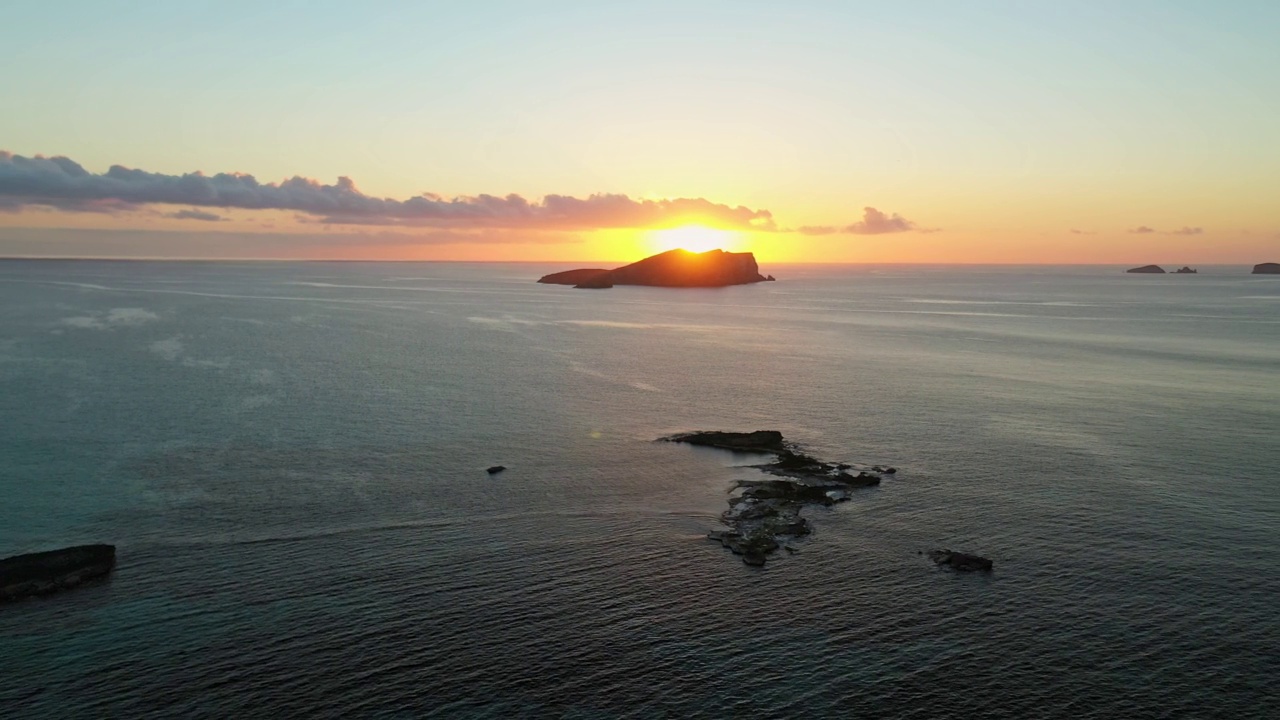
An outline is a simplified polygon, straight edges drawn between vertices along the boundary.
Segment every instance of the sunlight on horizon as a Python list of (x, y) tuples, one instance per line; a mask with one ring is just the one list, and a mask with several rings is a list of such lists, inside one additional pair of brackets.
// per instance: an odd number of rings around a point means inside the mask
[(648, 243), (652, 252), (657, 253), (679, 248), (695, 252), (703, 252), (716, 249), (722, 249), (728, 251), (737, 251), (742, 242), (742, 236), (738, 232), (707, 227), (700, 225), (687, 225), (674, 228), (651, 231), (648, 235)]

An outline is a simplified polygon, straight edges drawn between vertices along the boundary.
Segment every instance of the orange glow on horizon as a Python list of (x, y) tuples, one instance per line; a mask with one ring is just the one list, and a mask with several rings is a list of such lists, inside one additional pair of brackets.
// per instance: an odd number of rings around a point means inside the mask
[(687, 225), (674, 228), (650, 231), (647, 238), (648, 247), (654, 254), (674, 249), (683, 249), (693, 252), (704, 252), (716, 249), (736, 251), (742, 243), (741, 233), (698, 225)]

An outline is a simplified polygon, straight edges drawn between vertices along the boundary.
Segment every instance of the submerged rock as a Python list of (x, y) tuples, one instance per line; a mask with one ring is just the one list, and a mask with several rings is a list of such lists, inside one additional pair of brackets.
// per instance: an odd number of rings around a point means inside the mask
[(0, 561), (0, 602), (50, 594), (75, 587), (87, 581), (108, 575), (115, 565), (115, 546), (99, 544), (78, 546), (57, 550), (13, 556)]
[(742, 557), (745, 564), (756, 566), (764, 565), (768, 554), (782, 547), (793, 550), (784, 543), (809, 535), (813, 528), (800, 512), (810, 505), (829, 506), (848, 500), (855, 488), (878, 485), (881, 481), (880, 473), (862, 471), (850, 474), (851, 464), (823, 462), (807, 454), (785, 440), (779, 431), (744, 432), (705, 431), (673, 435), (660, 440), (742, 452), (773, 454), (776, 460), (751, 467), (783, 478), (775, 480), (738, 480), (734, 487), (741, 494), (729, 500), (729, 509), (720, 516), (729, 530), (708, 532), (708, 537)]
[(980, 556), (956, 552), (945, 549), (931, 550), (928, 554), (930, 559), (940, 566), (948, 566), (959, 571), (991, 571), (994, 563), (989, 559)]
[(495, 465), (487, 468), (486, 472), (491, 475), (493, 475), (504, 471), (507, 467), (500, 465)]

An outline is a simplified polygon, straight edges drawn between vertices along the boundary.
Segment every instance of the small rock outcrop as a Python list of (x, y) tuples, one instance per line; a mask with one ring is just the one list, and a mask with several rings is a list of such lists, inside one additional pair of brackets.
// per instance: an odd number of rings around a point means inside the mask
[(751, 467), (782, 478), (777, 480), (738, 480), (733, 487), (741, 493), (729, 500), (729, 509), (720, 516), (728, 530), (708, 532), (708, 537), (740, 556), (746, 565), (761, 566), (765, 564), (766, 556), (781, 547), (794, 551), (787, 543), (810, 534), (812, 530), (808, 520), (801, 516), (801, 510), (810, 505), (830, 506), (850, 499), (853, 490), (880, 484), (882, 471), (849, 473), (853, 466), (846, 463), (829, 463), (816, 459), (785, 440), (781, 432), (768, 430), (749, 432), (707, 431), (673, 435), (659, 440), (741, 452), (773, 454), (775, 461)]
[(1261, 263), (1254, 266), (1251, 274), (1280, 274), (1280, 263), (1269, 262), (1267, 263)]
[(1164, 269), (1157, 265), (1147, 265), (1141, 267), (1133, 268), (1126, 271), (1127, 273), (1146, 274), (1165, 274), (1166, 272)]
[(734, 253), (716, 249), (700, 253), (674, 249), (613, 270), (593, 269), (572, 270), (546, 275), (539, 279), (538, 283), (571, 285), (576, 288), (601, 289), (619, 285), (631, 285), (673, 287), (720, 287), (761, 282), (771, 279), (761, 275), (752, 252)]
[(75, 587), (85, 582), (108, 575), (115, 565), (115, 546), (98, 544), (77, 546), (56, 550), (14, 556), (0, 560), (0, 602), (50, 594)]
[(945, 566), (961, 571), (991, 571), (994, 563), (989, 559), (980, 556), (956, 552), (947, 549), (931, 550), (927, 556), (938, 565)]
[(506, 467), (501, 465), (496, 465), (487, 468), (486, 472), (490, 475), (498, 474), (506, 470)]
[(1175, 274), (1196, 274), (1199, 272), (1195, 269), (1193, 269), (1188, 266), (1185, 266), (1174, 271)]

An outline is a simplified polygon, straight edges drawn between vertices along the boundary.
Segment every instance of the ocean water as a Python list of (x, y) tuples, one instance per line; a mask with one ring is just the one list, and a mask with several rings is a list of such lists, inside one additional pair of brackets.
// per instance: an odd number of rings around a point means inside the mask
[[(84, 542), (115, 542), (120, 563), (110, 581), (53, 597), (0, 606), (0, 714), (7, 718), (315, 717), (670, 718), (789, 717), (1280, 718), (1280, 277), (1249, 276), (1245, 267), (1205, 267), (1195, 276), (1127, 276), (1114, 267), (767, 266), (779, 282), (714, 290), (628, 288), (589, 292), (532, 283), (560, 265), (0, 261), (0, 556)], [(753, 569), (705, 538), (753, 458), (652, 441), (673, 431), (779, 429), (823, 459), (897, 466), (898, 475), (834, 508), (807, 511), (815, 530), (798, 551)], [(918, 553), (943, 546), (994, 558), (990, 576), (940, 571)]]

